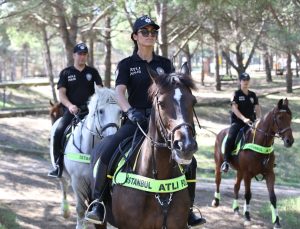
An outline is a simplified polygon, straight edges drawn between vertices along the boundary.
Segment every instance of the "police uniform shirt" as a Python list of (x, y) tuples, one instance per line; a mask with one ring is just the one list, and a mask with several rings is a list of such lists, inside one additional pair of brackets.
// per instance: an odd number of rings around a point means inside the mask
[(64, 87), (66, 88), (66, 95), (70, 101), (72, 103), (78, 106), (85, 105), (89, 98), (91, 96), (95, 93), (94, 84), (98, 85), (102, 85), (102, 80), (98, 72), (95, 68), (87, 66), (81, 71), (77, 70), (74, 66), (70, 66), (61, 71), (58, 82), (57, 89)]
[[(238, 108), (241, 113), (247, 118), (248, 118), (253, 121), (255, 121), (256, 117), (255, 116), (255, 105), (258, 105), (258, 99), (256, 95), (253, 91), (248, 90), (248, 95), (246, 95), (241, 91), (243, 90), (236, 90), (233, 97), (231, 100), (231, 104), (232, 104), (234, 103), (238, 105)], [(232, 112), (231, 118), (232, 122), (242, 122), (242, 120), (241, 120)]]
[[(133, 55), (122, 60), (118, 65), (116, 73), (116, 85), (124, 85), (127, 87), (128, 95), (128, 101), (131, 106), (135, 108), (141, 109), (152, 108), (152, 101), (149, 100), (148, 95), (148, 89), (152, 82), (146, 67), (148, 61), (142, 60), (134, 51)], [(153, 59), (148, 64), (151, 68), (159, 74), (164, 73), (168, 74), (174, 71), (173, 65), (170, 60), (161, 56), (155, 55), (153, 52)]]

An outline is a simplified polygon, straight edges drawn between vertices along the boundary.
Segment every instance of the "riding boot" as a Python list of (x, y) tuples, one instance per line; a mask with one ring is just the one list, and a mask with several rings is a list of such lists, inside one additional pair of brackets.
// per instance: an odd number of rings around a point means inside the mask
[(100, 162), (98, 166), (96, 177), (94, 183), (94, 187), (93, 194), (94, 200), (91, 205), (93, 205), (92, 209), (91, 211), (87, 211), (85, 215), (85, 220), (95, 224), (103, 224), (105, 220), (106, 210), (104, 203), (105, 199), (106, 191), (108, 187), (107, 172), (107, 167), (109, 167), (100, 160)]
[(205, 223), (206, 223), (205, 217), (204, 219), (200, 213), (200, 217), (199, 217), (193, 212), (193, 208), (195, 196), (196, 186), (196, 176), (197, 162), (195, 158), (193, 156), (193, 159), (185, 175), (186, 175), (186, 179), (191, 182), (188, 182), (188, 189), (191, 203), (190, 208), (188, 219), (188, 225), (191, 226), (201, 225)]
[(63, 170), (63, 161), (64, 157), (63, 155), (59, 155), (59, 156), (54, 153), (55, 163), (55, 169), (49, 172), (48, 175), (49, 177), (60, 178), (61, 178)]
[(225, 144), (224, 160), (224, 161), (221, 166), (221, 168), (222, 172), (223, 172), (227, 173), (229, 169), (229, 160), (231, 152), (231, 149), (230, 144), (228, 140), (228, 138)]

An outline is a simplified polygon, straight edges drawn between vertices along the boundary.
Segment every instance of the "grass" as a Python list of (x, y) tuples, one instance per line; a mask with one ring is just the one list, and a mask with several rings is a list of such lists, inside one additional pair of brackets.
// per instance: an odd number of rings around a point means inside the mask
[[(281, 221), (285, 226), (285, 228), (294, 229), (298, 229), (300, 224), (300, 197), (296, 198), (289, 198), (277, 201), (277, 207), (279, 212), (279, 216)], [(260, 212), (261, 216), (268, 220), (271, 220), (271, 217), (270, 204), (265, 204), (260, 210)]]
[(5, 206), (0, 204), (0, 229), (19, 229), (20, 227), (18, 223), (17, 222), (17, 218), (15, 214), (15, 213), (10, 210)]

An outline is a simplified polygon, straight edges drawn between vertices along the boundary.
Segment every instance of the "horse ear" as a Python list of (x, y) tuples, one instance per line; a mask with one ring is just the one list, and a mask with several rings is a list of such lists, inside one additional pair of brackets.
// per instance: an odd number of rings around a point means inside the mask
[(151, 69), (149, 65), (147, 64), (146, 63), (146, 68), (148, 73), (150, 77), (153, 81), (156, 81), (159, 76), (157, 72)]
[(281, 108), (283, 104), (283, 99), (281, 99), (279, 100), (277, 105), (278, 109), (282, 109)]
[(288, 106), (289, 102), (287, 98), (285, 98), (284, 103), (284, 105)]
[(181, 66), (180, 73), (187, 76), (191, 75), (190, 74), (190, 70), (188, 66), (188, 63), (186, 62)]

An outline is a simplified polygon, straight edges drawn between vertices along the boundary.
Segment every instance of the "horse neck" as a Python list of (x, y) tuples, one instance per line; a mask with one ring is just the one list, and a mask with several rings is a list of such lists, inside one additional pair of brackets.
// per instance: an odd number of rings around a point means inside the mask
[(270, 146), (272, 145), (274, 141), (274, 137), (275, 133), (273, 128), (274, 124), (272, 113), (272, 111), (270, 111), (260, 120), (259, 121), (256, 127), (252, 132), (253, 136), (255, 130), (255, 136), (254, 143), (264, 146)]
[[(168, 179), (173, 177), (179, 173), (179, 169), (175, 166), (174, 167), (174, 162), (171, 158), (171, 150), (166, 147), (154, 147), (152, 142), (146, 137), (141, 147), (141, 153), (138, 160), (137, 168), (136, 170), (138, 174), (149, 177), (154, 178), (153, 171), (155, 170), (157, 171), (157, 175), (156, 179)], [(147, 136), (152, 139), (156, 142), (163, 143), (165, 141), (160, 132), (155, 122), (153, 117), (151, 116), (149, 124), (149, 130)]]

